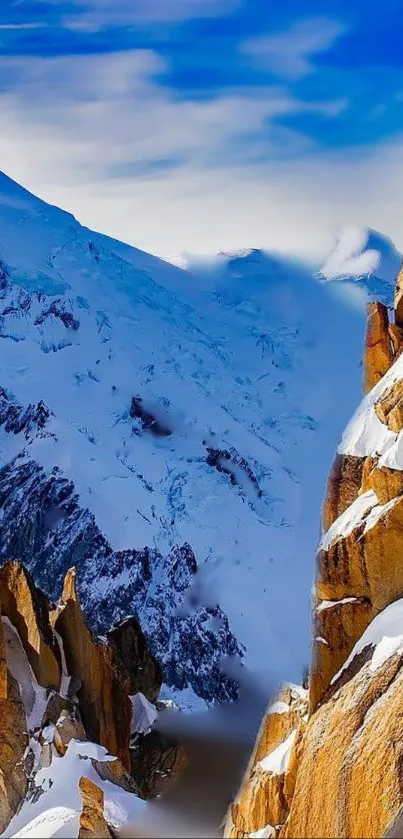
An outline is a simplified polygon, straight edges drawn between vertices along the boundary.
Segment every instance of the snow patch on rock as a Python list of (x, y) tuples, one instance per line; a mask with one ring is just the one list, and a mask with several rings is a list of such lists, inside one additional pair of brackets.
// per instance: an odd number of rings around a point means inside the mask
[(343, 666), (333, 678), (331, 684), (335, 683), (340, 676), (348, 667), (353, 660), (367, 647), (374, 647), (370, 663), (370, 668), (373, 672), (383, 665), (387, 659), (396, 653), (403, 653), (403, 598), (391, 604), (374, 618), (356, 644)]
[(261, 772), (268, 772), (280, 775), (285, 773), (287, 769), (293, 745), (294, 745), (296, 734), (296, 730), (293, 730), (290, 735), (265, 758), (258, 762), (257, 767)]
[(35, 778), (35, 785), (41, 794), (25, 801), (2, 835), (4, 839), (11, 837), (42, 837), (46, 839), (55, 835), (67, 837), (78, 836), (79, 824), (82, 802), (79, 790), (80, 777), (86, 776), (103, 791), (105, 804), (104, 810), (106, 819), (115, 827), (119, 827), (135, 818), (143, 811), (145, 803), (135, 795), (107, 781), (102, 780), (92, 765), (91, 760), (108, 761), (114, 760), (104, 748), (93, 743), (73, 740), (68, 745), (65, 756), (60, 757), (52, 745), (52, 760), (50, 766), (37, 771)]

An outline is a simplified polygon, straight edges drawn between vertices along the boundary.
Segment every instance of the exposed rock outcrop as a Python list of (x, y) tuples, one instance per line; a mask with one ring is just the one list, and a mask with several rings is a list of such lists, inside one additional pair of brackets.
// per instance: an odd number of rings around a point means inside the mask
[(56, 639), (50, 625), (49, 616), (49, 605), (46, 597), (35, 587), (31, 575), (16, 561), (7, 563), (0, 568), (0, 606), (2, 615), (7, 617), (16, 629), (24, 646), (29, 661), (38, 683), (44, 687), (59, 688), (61, 674), (60, 665), (60, 653)]
[(395, 323), (389, 323), (389, 333), (392, 343), (394, 355), (395, 358), (399, 357), (399, 356), (403, 350), (403, 328)]
[(362, 479), (364, 464), (364, 458), (340, 454), (337, 454), (330, 471), (322, 512), (322, 524), (324, 531), (327, 531), (336, 519), (348, 508), (359, 492), (362, 483)]
[(299, 759), (295, 790), (288, 824), (281, 835), (295, 839), (310, 837), (337, 837), (341, 839), (382, 836), (398, 813), (403, 802), (402, 766), (403, 750), (401, 735), (403, 672), (403, 656), (399, 653), (390, 657), (376, 670), (370, 660), (365, 661), (365, 656), (357, 657), (341, 681), (345, 682), (330, 699), (322, 704), (307, 726)]
[(108, 642), (114, 656), (115, 666), (120, 668), (125, 674), (128, 681), (130, 695), (141, 692), (153, 703), (157, 698), (162, 682), (162, 671), (160, 666), (150, 653), (147, 641), (136, 618), (132, 616), (123, 621), (107, 633)]
[(225, 836), (240, 839), (271, 825), (273, 836), (277, 836), (281, 826), (287, 819), (295, 781), (296, 760), (295, 755), (299, 750), (302, 733), (305, 726), (304, 718), (307, 711), (307, 692), (294, 686), (285, 686), (280, 691), (275, 702), (269, 707), (260, 729), (255, 746), (241, 789), (239, 797), (230, 809), (225, 830)]
[[(56, 607), (37, 589), (27, 571), (17, 562), (11, 562), (0, 568), (0, 729), (0, 833), (5, 829), (25, 798), (34, 803), (53, 786), (46, 779), (46, 770), (58, 777), (57, 762), (82, 757), (101, 780), (115, 785), (130, 794), (154, 796), (158, 790), (158, 756), (151, 741), (144, 737), (142, 747), (142, 767), (133, 765), (130, 744), (132, 728), (132, 704), (130, 696), (142, 687), (154, 701), (157, 697), (161, 681), (160, 668), (149, 653), (147, 643), (136, 620), (129, 619), (109, 632), (109, 641), (95, 638), (86, 625), (76, 593), (74, 568), (66, 576), (61, 600)], [(80, 820), (80, 836), (108, 837), (112, 835), (103, 815), (103, 791), (84, 774), (79, 784), (84, 804)], [(149, 780), (143, 782), (142, 773), (152, 767), (153, 755), (155, 764)], [(37, 781), (39, 769), (43, 773), (41, 782)]]
[(374, 612), (371, 602), (367, 597), (331, 601), (322, 601), (323, 608), (317, 607), (314, 614), (314, 623), (315, 635), (313, 641), (312, 658), (310, 678), (310, 709), (315, 709), (326, 693), (333, 677), (338, 671), (352, 650), (356, 640), (363, 632), (372, 618)]
[(0, 698), (0, 812), (0, 833), (2, 833), (17, 810), (27, 791), (28, 781), (27, 773), (24, 764), (24, 759), (28, 744), (28, 737), (24, 705), (21, 698), (18, 684), (8, 671), (7, 678), (7, 696)]
[(245, 483), (249, 483), (258, 497), (262, 497), (262, 490), (260, 489), (258, 481), (252, 469), (245, 459), (233, 447), (229, 450), (214, 447), (203, 440), (207, 453), (206, 462), (220, 472), (229, 476), (230, 482), (235, 486), (239, 486), (245, 490)]
[(398, 380), (385, 391), (375, 405), (375, 411), (380, 421), (388, 427), (391, 431), (399, 433), (403, 427), (403, 384), (401, 380)]
[[(349, 518), (343, 521), (341, 517), (335, 522), (333, 535), (330, 530), (322, 541), (318, 554), (316, 590), (317, 606), (314, 619), (316, 637), (322, 638), (330, 646), (327, 653), (320, 647), (324, 642), (313, 640), (313, 668), (311, 680), (311, 711), (316, 707), (333, 677), (372, 618), (385, 607), (403, 594), (402, 536), (403, 520), (403, 496), (399, 495), (382, 505), (374, 492), (370, 491), (357, 498), (346, 512)], [(317, 610), (325, 607), (324, 603), (332, 607), (332, 614), (327, 617)], [(322, 683), (322, 688), (318, 684), (318, 677)], [(324, 666), (325, 659), (329, 664)]]
[(71, 711), (63, 710), (56, 721), (53, 732), (53, 743), (58, 754), (63, 757), (67, 753), (68, 746), (72, 739), (84, 741), (88, 739), (82, 722)]
[(46, 319), (52, 317), (60, 320), (66, 329), (70, 329), (76, 331), (79, 329), (80, 323), (78, 319), (73, 315), (73, 313), (66, 308), (66, 303), (60, 299), (56, 299), (50, 303), (47, 308), (43, 308), (40, 314), (36, 318), (34, 322), (35, 326), (42, 325)]
[(0, 613), (0, 700), (7, 699), (8, 689), (8, 678), (7, 667), (6, 652), (5, 643), (2, 620), (1, 619), (1, 610)]
[(394, 301), (395, 317), (395, 321), (398, 327), (403, 327), (403, 267), (402, 267), (397, 277)]
[(85, 623), (78, 599), (75, 583), (75, 570), (71, 569), (66, 576), (60, 605), (52, 616), (55, 629), (62, 639), (68, 671), (80, 680), (81, 686), (78, 692), (79, 705), (85, 728), (90, 739), (106, 747), (110, 753), (119, 757), (126, 768), (130, 769), (130, 759), (129, 748), (132, 710), (129, 697), (130, 693), (129, 679), (116, 667), (116, 658), (109, 646), (94, 638)]
[(383, 303), (367, 303), (367, 313), (368, 319), (364, 358), (364, 392), (367, 393), (379, 382), (390, 367), (394, 359), (392, 343), (389, 333), (389, 321), (387, 308)]
[(94, 836), (97, 839), (109, 839), (112, 835), (104, 816), (104, 795), (102, 790), (94, 783), (86, 777), (82, 777), (79, 782), (79, 788), (82, 799), (82, 812), (80, 818), (80, 824), (79, 839), (92, 839)]
[(337, 453), (329, 477), (322, 515), (323, 533), (318, 553), (314, 609), (314, 631), (310, 685), (310, 710), (314, 710), (322, 700), (335, 674), (351, 652), (357, 640), (375, 615), (403, 593), (403, 575), (401, 563), (401, 533), (403, 522), (403, 472), (394, 462), (380, 457), (375, 444), (365, 452), (364, 442), (371, 429), (378, 428), (377, 435), (399, 434), (403, 427), (403, 394), (402, 379), (397, 375), (382, 383), (382, 378), (401, 354), (403, 333), (397, 310), (394, 324), (389, 324), (388, 311), (384, 305), (372, 303), (367, 306), (368, 322), (364, 359), (366, 391), (377, 386), (369, 412), (360, 431), (362, 442), (358, 449), (345, 447)]
[(361, 494), (366, 492), (371, 488), (375, 493), (379, 503), (382, 506), (403, 493), (403, 473), (399, 470), (389, 468), (385, 466), (379, 467), (376, 458), (368, 457), (364, 462), (363, 476), (361, 490)]

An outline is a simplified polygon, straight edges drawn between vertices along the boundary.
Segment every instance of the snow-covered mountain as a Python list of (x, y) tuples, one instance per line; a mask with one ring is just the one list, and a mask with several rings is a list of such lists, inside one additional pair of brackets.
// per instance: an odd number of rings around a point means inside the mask
[(220, 256), (213, 266), (190, 266), (187, 272), (81, 226), (72, 216), (42, 202), (1, 174), (0, 179), (0, 335), (1, 339), (0, 460), (0, 557), (24, 561), (44, 590), (56, 598), (67, 568), (77, 566), (79, 592), (88, 620), (98, 632), (127, 614), (136, 613), (163, 668), (166, 684), (210, 700), (233, 695), (233, 683), (220, 670), (222, 655), (242, 655), (247, 664), (299, 680), (307, 655), (309, 628), (309, 595), (318, 530), (318, 512), (335, 445), (359, 398), (364, 315), (335, 292), (336, 283), (319, 283), (305, 267), (258, 251)]
[(395, 281), (401, 266), (402, 258), (390, 240), (378, 232), (368, 228), (349, 227), (342, 230), (335, 247), (322, 266), (319, 277), (329, 282), (336, 282), (343, 281), (339, 288), (342, 294), (347, 295), (359, 306), (369, 301), (381, 301), (390, 308), (393, 304), (393, 300)]

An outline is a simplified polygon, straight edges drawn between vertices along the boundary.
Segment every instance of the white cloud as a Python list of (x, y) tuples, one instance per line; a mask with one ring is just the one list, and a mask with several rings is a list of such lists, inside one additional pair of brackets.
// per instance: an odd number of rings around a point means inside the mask
[(299, 79), (316, 70), (312, 57), (327, 51), (332, 45), (334, 41), (344, 33), (346, 27), (340, 22), (324, 17), (316, 17), (303, 20), (294, 24), (286, 31), (254, 37), (243, 43), (242, 51), (252, 57), (254, 61), (280, 76), (289, 79)]
[(344, 154), (336, 155), (326, 154), (254, 168), (223, 169), (218, 172), (198, 172), (186, 167), (161, 179), (124, 180), (80, 185), (74, 188), (65, 183), (40, 190), (48, 199), (68, 208), (87, 224), (157, 254), (169, 257), (185, 251), (198, 254), (248, 247), (261, 247), (322, 262), (333, 246), (338, 231), (346, 225), (366, 225), (384, 231), (392, 238), (399, 250), (403, 250), (403, 237), (400, 219), (401, 196), (403, 192), (403, 137), (401, 142), (365, 152), (353, 159)]
[[(210, 102), (177, 100), (172, 92), (156, 84), (153, 76), (164, 69), (160, 58), (149, 50), (123, 54), (49, 59), (9, 59), (0, 61), (0, 87), (9, 91), (0, 95), (2, 130), (0, 137), (0, 161), (5, 172), (42, 197), (73, 212), (83, 223), (166, 257), (184, 251), (203, 253), (254, 246), (307, 255), (322, 260), (332, 245), (334, 235), (343, 225), (365, 225), (384, 230), (403, 248), (400, 211), (403, 188), (403, 141), (370, 150), (358, 150), (354, 153), (324, 153), (295, 132), (277, 129), (275, 117), (312, 107), (295, 100), (281, 88), (223, 95)], [(327, 103), (313, 106), (336, 114), (345, 103)], [(177, 166), (158, 170), (158, 163), (173, 158)], [(110, 172), (124, 176), (111, 179)]]
[(30, 30), (35, 29), (41, 29), (47, 26), (46, 22), (24, 22), (22, 23), (8, 23), (0, 24), (0, 31)]
[(154, 76), (164, 70), (162, 59), (151, 50), (102, 55), (0, 60), (0, 78), (8, 93), (1, 95), (2, 125), (7, 127), (0, 144), (2, 162), (13, 156), (16, 142), (23, 158), (20, 165), (24, 171), (36, 155), (36, 171), (45, 183), (60, 183), (60, 177), (67, 177), (70, 183), (81, 183), (83, 167), (88, 180), (102, 180), (117, 167), (142, 171), (170, 158), (182, 161), (195, 170), (220, 167), (224, 163), (292, 154), (307, 148), (307, 139), (290, 129), (283, 129), (274, 122), (276, 117), (304, 111), (318, 111), (335, 117), (346, 104), (342, 101), (315, 103), (298, 102), (281, 88), (225, 94), (209, 101), (180, 100), (167, 88), (156, 83)]
[[(90, 31), (96, 31), (109, 26), (123, 26), (140, 24), (178, 22), (195, 18), (202, 18), (228, 14), (240, 5), (240, 0), (72, 0), (72, 4), (76, 7), (77, 13), (70, 14), (64, 21), (66, 26), (75, 29), (82, 29)], [(39, 0), (48, 5), (58, 5), (60, 0)]]

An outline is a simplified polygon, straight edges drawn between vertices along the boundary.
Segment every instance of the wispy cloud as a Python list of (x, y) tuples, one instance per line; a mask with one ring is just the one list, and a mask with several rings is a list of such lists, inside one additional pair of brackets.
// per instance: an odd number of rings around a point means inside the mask
[[(0, 81), (7, 93), (0, 96), (3, 126), (8, 128), (2, 144), (2, 161), (15, 140), (31, 144), (30, 159), (37, 139), (36, 154), (44, 159), (35, 163), (44, 182), (61, 180), (60, 158), (73, 183), (85, 171), (88, 179), (102, 178), (115, 167), (133, 167), (139, 174), (142, 164), (148, 173), (154, 162), (161, 169), (161, 161), (187, 159), (194, 170), (216, 169), (221, 166), (268, 158), (276, 158), (307, 149), (307, 139), (297, 132), (280, 127), (279, 117), (308, 112), (320, 113), (330, 118), (336, 117), (345, 106), (344, 100), (313, 102), (298, 101), (281, 87), (260, 88), (220, 93), (207, 100), (177, 98), (174, 91), (156, 81), (165, 69), (161, 56), (150, 50), (136, 50), (131, 52), (52, 58), (7, 59), (0, 62)], [(24, 127), (29, 124), (29, 140), (25, 136)]]
[(0, 23), (0, 31), (14, 31), (25, 30), (42, 29), (47, 26), (46, 22), (41, 22), (32, 22), (10, 23)]
[(299, 79), (315, 71), (316, 67), (313, 58), (319, 54), (328, 51), (336, 39), (346, 31), (345, 25), (338, 21), (325, 17), (316, 17), (299, 21), (284, 31), (272, 33), (251, 38), (242, 44), (242, 51), (251, 57), (261, 66), (284, 78), (292, 80)]
[(0, 105), (2, 116), (0, 157), (4, 171), (51, 202), (69, 209), (88, 225), (165, 256), (185, 250), (198, 253), (247, 246), (265, 246), (284, 251), (325, 255), (339, 226), (368, 223), (375, 227), (387, 225), (391, 236), (400, 234), (397, 207), (403, 190), (403, 141), (373, 150), (356, 149), (337, 154), (321, 150), (314, 140), (281, 125), (281, 117), (313, 112), (335, 120), (346, 105), (345, 99), (310, 103), (295, 98), (285, 86), (220, 90), (209, 99), (183, 98), (162, 82), (166, 66), (160, 55), (149, 49), (121, 53), (51, 58), (7, 58), (0, 61)]
[[(72, 29), (96, 32), (110, 26), (125, 26), (158, 23), (175, 23), (196, 18), (203, 18), (226, 15), (236, 9), (240, 4), (242, 0), (71, 0), (71, 13), (64, 16), (64, 25)], [(60, 0), (40, 0), (43, 4), (57, 6)]]

